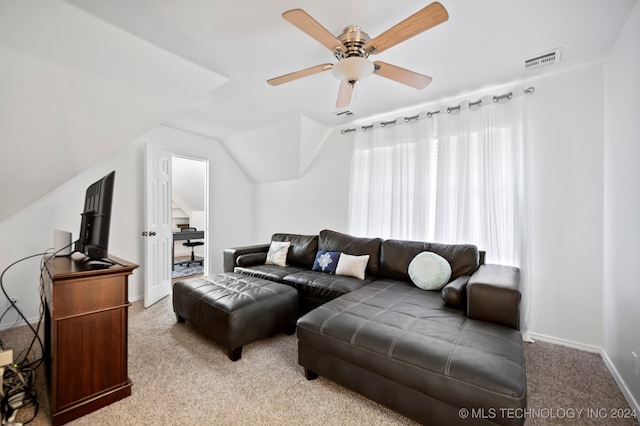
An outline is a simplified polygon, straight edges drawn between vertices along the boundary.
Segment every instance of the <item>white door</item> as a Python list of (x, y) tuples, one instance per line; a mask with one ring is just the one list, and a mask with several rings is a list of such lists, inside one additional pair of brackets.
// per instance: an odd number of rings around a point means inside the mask
[(145, 152), (145, 197), (146, 201), (145, 214), (145, 227), (143, 233), (145, 240), (145, 273), (144, 306), (148, 307), (160, 300), (171, 293), (171, 260), (173, 239), (171, 225), (171, 154), (147, 142)]

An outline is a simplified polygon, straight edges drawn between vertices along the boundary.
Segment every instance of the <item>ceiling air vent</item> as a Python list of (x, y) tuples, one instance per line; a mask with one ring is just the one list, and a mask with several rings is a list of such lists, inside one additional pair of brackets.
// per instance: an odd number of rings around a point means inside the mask
[(355, 116), (355, 114), (351, 111), (347, 110), (343, 110), (335, 113), (335, 116), (342, 119), (346, 119)]
[(549, 52), (537, 55), (524, 61), (524, 66), (525, 70), (535, 69), (554, 64), (560, 62), (561, 48), (557, 48)]

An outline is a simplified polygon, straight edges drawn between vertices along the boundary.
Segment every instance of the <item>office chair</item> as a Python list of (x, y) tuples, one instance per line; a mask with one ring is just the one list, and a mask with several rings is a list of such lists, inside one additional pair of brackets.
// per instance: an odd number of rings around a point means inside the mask
[[(188, 240), (182, 244), (183, 246), (192, 248), (191, 249), (191, 260), (187, 262), (183, 262), (182, 265), (186, 264), (186, 266), (190, 266), (190, 264), (195, 263), (203, 264), (203, 260), (196, 260), (194, 254), (194, 247), (204, 245), (204, 242), (200, 241), (197, 241), (191, 242), (191, 240)], [(181, 232), (190, 231), (195, 231), (198, 229), (189, 227), (190, 228), (181, 228)]]

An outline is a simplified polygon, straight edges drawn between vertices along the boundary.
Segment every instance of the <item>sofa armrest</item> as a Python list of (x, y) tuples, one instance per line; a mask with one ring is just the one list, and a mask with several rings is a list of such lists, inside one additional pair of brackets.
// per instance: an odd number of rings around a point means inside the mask
[(265, 264), (267, 257), (267, 253), (263, 252), (258, 253), (252, 253), (239, 255), (236, 260), (236, 265), (242, 267), (248, 267), (261, 264)]
[(470, 275), (463, 275), (458, 277), (449, 283), (441, 289), (441, 296), (446, 305), (457, 308), (465, 307), (466, 297), (466, 288)]
[(233, 272), (237, 262), (238, 257), (243, 255), (254, 254), (267, 253), (271, 244), (260, 244), (258, 245), (247, 246), (232, 248), (228, 248), (223, 250), (223, 272)]
[(469, 279), (466, 290), (467, 300), (467, 317), (500, 324), (519, 330), (519, 306), (521, 297), (520, 288), (520, 268), (500, 265), (486, 264), (480, 266)]

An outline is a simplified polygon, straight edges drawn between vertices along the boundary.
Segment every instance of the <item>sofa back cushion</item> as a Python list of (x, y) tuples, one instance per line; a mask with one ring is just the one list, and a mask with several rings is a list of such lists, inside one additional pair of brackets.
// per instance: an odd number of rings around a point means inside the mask
[(365, 238), (357, 237), (329, 230), (322, 230), (319, 235), (319, 239), (318, 248), (330, 251), (336, 251), (345, 253), (351, 255), (370, 255), (366, 270), (366, 275), (378, 276), (380, 267), (380, 254), (382, 239), (378, 238)]
[(382, 242), (380, 261), (380, 277), (411, 281), (407, 271), (410, 263), (416, 255), (424, 251), (433, 252), (446, 259), (450, 265), (452, 271), (450, 281), (458, 277), (464, 275), (470, 275), (479, 267), (479, 254), (476, 246), (469, 244), (445, 244), (398, 240), (386, 240)]
[(306, 235), (292, 234), (278, 233), (272, 235), (272, 241), (276, 241), (280, 242), (285, 241), (289, 241), (291, 244), (288, 252), (286, 261), (287, 265), (303, 267), (311, 269), (314, 263), (316, 254), (318, 250), (318, 235)]

